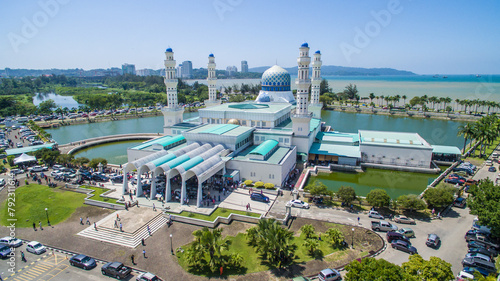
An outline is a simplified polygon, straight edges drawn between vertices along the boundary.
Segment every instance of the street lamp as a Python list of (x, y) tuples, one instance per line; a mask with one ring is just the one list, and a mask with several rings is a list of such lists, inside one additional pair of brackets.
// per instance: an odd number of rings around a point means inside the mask
[(47, 218), (47, 222), (48, 226), (51, 226), (49, 219), (48, 212), (48, 208), (45, 208)]
[(353, 243), (354, 233), (355, 229), (353, 227), (352, 230), (352, 237), (351, 244), (351, 248), (353, 248)]
[(170, 235), (171, 249), (171, 254), (174, 255), (172, 240), (173, 235), (171, 233)]

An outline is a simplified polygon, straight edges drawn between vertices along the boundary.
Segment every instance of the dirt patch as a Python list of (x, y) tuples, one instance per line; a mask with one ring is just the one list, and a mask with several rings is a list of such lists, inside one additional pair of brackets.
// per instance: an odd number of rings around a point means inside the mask
[(224, 229), (222, 233), (223, 237), (230, 236), (235, 236), (239, 233), (243, 233), (249, 228), (250, 228), (257, 225), (255, 224), (248, 223), (236, 221), (232, 221), (229, 225), (221, 224), (220, 223), (219, 227)]

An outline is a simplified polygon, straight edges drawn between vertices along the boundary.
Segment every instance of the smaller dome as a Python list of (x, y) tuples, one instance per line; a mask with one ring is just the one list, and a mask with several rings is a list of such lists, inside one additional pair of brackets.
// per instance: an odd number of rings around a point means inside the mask
[(209, 53), (209, 57), (213, 57), (215, 56), (211, 53), (210, 55)]
[(266, 92), (261, 91), (261, 92), (258, 96), (255, 101), (258, 102), (271, 102), (271, 100), (269, 96)]
[(239, 121), (236, 119), (231, 119), (229, 120), (228, 120), (227, 124), (229, 124), (240, 125)]
[(314, 53), (317, 54), (321, 54), (320, 51), (321, 50), (318, 50)]
[(304, 43), (300, 46), (303, 47), (308, 47), (308, 43)]
[(169, 48), (166, 49), (166, 52), (174, 52), (171, 50), (173, 49), (169, 47)]

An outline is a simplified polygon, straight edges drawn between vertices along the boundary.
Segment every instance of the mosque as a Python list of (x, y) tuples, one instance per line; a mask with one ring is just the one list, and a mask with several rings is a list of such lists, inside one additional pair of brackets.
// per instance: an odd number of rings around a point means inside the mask
[[(274, 65), (262, 74), (261, 90), (255, 101), (238, 103), (221, 103), (216, 94), (215, 55), (208, 55), (208, 78), (209, 99), (204, 103), (207, 107), (199, 110), (199, 119), (183, 121), (184, 108), (178, 105), (177, 94), (176, 62), (172, 48), (165, 49), (165, 81), (168, 104), (162, 110), (164, 117), (164, 136), (127, 149), (128, 161), (124, 166), (123, 194), (127, 193), (129, 186), (126, 174), (137, 169), (137, 195), (144, 194), (142, 177), (146, 173), (152, 173), (153, 177), (163, 177), (164, 181), (153, 181), (148, 190), (150, 198), (154, 198), (160, 190), (164, 192), (166, 201), (173, 200), (172, 183), (174, 178), (181, 181), (179, 195), (181, 203), (189, 195), (196, 198), (198, 208), (203, 194), (203, 186), (215, 177), (236, 180), (250, 180), (273, 184), (277, 187), (282, 187), (298, 162), (308, 162), (332, 167), (358, 167), (362, 165), (381, 166), (398, 169), (407, 167), (432, 171), (432, 157), (439, 154), (460, 155), (460, 150), (455, 147), (432, 146), (416, 133), (388, 132), (361, 130), (356, 133), (344, 133), (333, 131), (321, 119), (320, 89), (322, 64), (320, 51), (315, 52), (311, 61), (308, 44), (304, 43), (299, 47), (298, 66), (298, 76), (295, 82), (296, 96), (292, 91), (290, 74), (280, 66)], [(312, 76), (308, 75), (312, 65)]]

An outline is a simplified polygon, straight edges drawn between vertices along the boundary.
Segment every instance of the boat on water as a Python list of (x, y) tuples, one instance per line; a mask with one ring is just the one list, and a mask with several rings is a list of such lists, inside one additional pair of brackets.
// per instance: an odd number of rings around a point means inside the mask
[(433, 78), (439, 78), (439, 75), (434, 75)]
[(448, 76), (443, 76), (443, 78), (448, 78)]
[(482, 76), (478, 74), (477, 76), (476, 74), (476, 78), (480, 78)]

